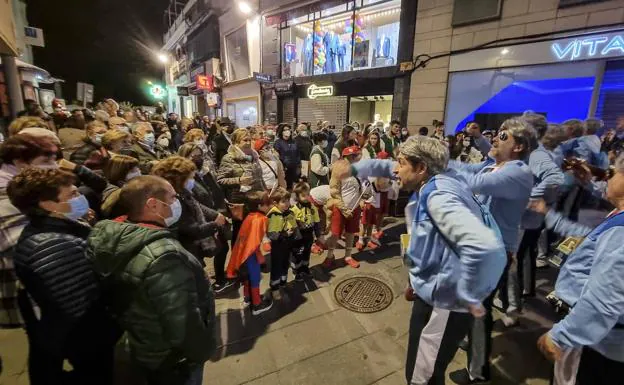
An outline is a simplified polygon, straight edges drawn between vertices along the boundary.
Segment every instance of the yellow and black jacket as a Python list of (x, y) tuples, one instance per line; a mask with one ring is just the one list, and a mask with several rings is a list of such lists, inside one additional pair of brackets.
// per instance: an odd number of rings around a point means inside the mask
[(300, 234), (295, 216), (295, 214), (290, 209), (282, 212), (275, 205), (267, 214), (268, 220), (269, 218), (267, 236), (272, 242), (295, 240), (300, 238)]

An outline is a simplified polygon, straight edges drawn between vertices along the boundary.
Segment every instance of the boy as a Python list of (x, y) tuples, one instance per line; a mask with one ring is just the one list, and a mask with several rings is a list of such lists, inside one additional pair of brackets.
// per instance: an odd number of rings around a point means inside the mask
[(311, 251), (315, 236), (319, 240), (321, 235), (320, 226), (320, 217), (317, 209), (310, 201), (310, 186), (304, 182), (299, 182), (294, 187), (293, 191), (296, 196), (297, 202), (291, 209), (293, 212), (301, 234), (301, 240), (295, 242), (293, 249), (293, 258), (292, 267), (295, 274), (295, 280), (300, 281), (307, 277), (310, 277), (309, 263)]
[[(328, 203), (331, 197), (329, 185), (320, 185), (310, 190), (309, 197), (310, 202), (314, 205), (317, 210), (320, 220), (319, 226), (321, 235), (324, 236), (327, 234), (330, 227), (328, 220), (331, 216), (331, 207)], [(312, 253), (317, 254), (322, 254), (327, 248), (321, 237), (317, 237), (316, 241), (312, 247)]]
[(261, 266), (266, 262), (262, 251), (264, 240), (267, 230), (268, 219), (266, 215), (270, 208), (270, 200), (267, 193), (255, 191), (247, 194), (246, 205), (249, 213), (245, 218), (241, 226), (240, 232), (232, 249), (231, 256), (227, 269), (227, 276), (231, 279), (237, 276), (243, 281), (244, 293), (244, 300), (246, 304), (251, 303), (252, 315), (258, 315), (272, 308), (272, 300), (268, 298), (261, 298), (260, 293)]
[[(331, 205), (333, 203), (331, 219), (331, 235), (327, 241), (328, 247), (328, 252), (327, 257), (323, 263), (324, 268), (330, 269), (334, 265), (335, 259), (333, 254), (338, 240), (344, 232), (345, 234), (345, 262), (353, 268), (359, 268), (359, 262), (351, 257), (353, 242), (355, 234), (359, 232), (359, 226), (361, 210), (359, 205), (360, 201), (363, 197), (363, 191), (361, 182), (355, 177), (351, 176), (345, 179), (340, 179), (333, 175), (330, 181)], [(342, 153), (343, 158), (347, 160), (351, 164), (358, 162), (361, 156), (359, 147), (355, 146), (351, 146), (344, 149)]]
[[(387, 191), (390, 181), (386, 178), (369, 178), (368, 191), (372, 194), (365, 202), (362, 217), (362, 229), (360, 233), (360, 237), (355, 247), (360, 251), (367, 247), (372, 250), (376, 249), (381, 245), (379, 239), (383, 233), (381, 230), (383, 219), (383, 213), (384, 205), (383, 200), (384, 190), (385, 188), (385, 197), (387, 203)], [(373, 226), (377, 228), (377, 232), (373, 233)], [(388, 207), (386, 202), (385, 207)]]
[(301, 239), (295, 216), (290, 209), (290, 192), (280, 187), (275, 189), (270, 197), (272, 207), (267, 214), (268, 218), (268, 230), (267, 235), (271, 243), (271, 259), (270, 286), (274, 298), (279, 299), (280, 295), (277, 291), (286, 285), (291, 252), (293, 245), (293, 241)]

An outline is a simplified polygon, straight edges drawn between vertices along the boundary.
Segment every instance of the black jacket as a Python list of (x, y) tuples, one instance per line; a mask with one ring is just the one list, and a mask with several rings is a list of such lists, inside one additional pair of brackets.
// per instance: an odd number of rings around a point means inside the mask
[(310, 161), (311, 152), (313, 147), (313, 142), (309, 137), (305, 137), (300, 135), (298, 135), (295, 139), (296, 144), (299, 151), (300, 159), (304, 161)]
[[(26, 328), (37, 331), (39, 335), (51, 349), (62, 348), (67, 344), (71, 334), (78, 339), (86, 336), (76, 336), (76, 330), (90, 330), (90, 333), (113, 335), (117, 333), (111, 331), (113, 323), (107, 315), (101, 300), (99, 283), (92, 264), (85, 256), (87, 238), (90, 232), (90, 227), (71, 220), (42, 215), (30, 217), (30, 223), (25, 227), (15, 247), (14, 258), (17, 275), (27, 291), (41, 309), (41, 317), (39, 321), (30, 318)], [(99, 330), (98, 326), (107, 325), (106, 330)], [(92, 324), (85, 329), (84, 322)], [(99, 320), (97, 325), (93, 324), (94, 320)], [(87, 340), (93, 341), (94, 335)]]
[(193, 194), (185, 190), (178, 194), (182, 209), (182, 213), (180, 218), (175, 227), (178, 232), (178, 239), (184, 248), (196, 257), (200, 263), (204, 266), (203, 258), (215, 255), (217, 246), (215, 236), (220, 227), (213, 221), (218, 217), (218, 212), (205, 206), (197, 201)]
[(215, 135), (213, 139), (211, 144), (213, 152), (215, 156), (214, 163), (217, 168), (220, 166), (223, 157), (228, 151), (230, 145), (230, 141), (226, 138), (224, 132), (219, 134)]
[(95, 144), (89, 139), (85, 139), (85, 144), (77, 149), (72, 153), (70, 157), (70, 161), (79, 165), (83, 165), (91, 156), (94, 151), (98, 151), (101, 147), (101, 146)]

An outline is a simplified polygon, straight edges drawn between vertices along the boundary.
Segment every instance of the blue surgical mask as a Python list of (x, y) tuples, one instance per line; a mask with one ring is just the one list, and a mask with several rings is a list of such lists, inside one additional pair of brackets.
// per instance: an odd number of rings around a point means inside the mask
[(184, 186), (187, 191), (192, 192), (193, 189), (195, 185), (195, 181), (194, 179), (190, 179), (186, 181), (185, 186)]
[(155, 137), (154, 133), (146, 133), (142, 141), (143, 142), (150, 147), (153, 147), (155, 142)]
[(165, 223), (167, 227), (170, 227), (176, 223), (177, 223), (181, 216), (182, 210), (181, 204), (179, 200), (176, 198), (173, 203), (169, 205), (169, 207), (171, 211), (171, 216), (164, 218)]
[(71, 212), (63, 213), (68, 219), (77, 220), (83, 217), (87, 214), (89, 209), (89, 205), (88, 201), (84, 195), (80, 195), (67, 201), (70, 204)]

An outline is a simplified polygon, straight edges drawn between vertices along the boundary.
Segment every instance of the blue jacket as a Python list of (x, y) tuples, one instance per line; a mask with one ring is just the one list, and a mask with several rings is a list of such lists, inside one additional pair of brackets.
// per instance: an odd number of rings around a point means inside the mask
[[(562, 348), (576, 348), (588, 346), (609, 358), (620, 362), (624, 362), (624, 295), (624, 249), (621, 242), (624, 237), (624, 212), (612, 215), (593, 230), (564, 219), (557, 213), (549, 212), (546, 218), (547, 225), (554, 225), (555, 231), (568, 235), (585, 236), (584, 240), (570, 255), (560, 271), (555, 288), (557, 296), (573, 307), (570, 313), (552, 328), (549, 335)], [(614, 328), (616, 324), (620, 324), (618, 328)]]
[(488, 139), (483, 136), (478, 137), (480, 138), (473, 138), (475, 145), (479, 151), (480, 151), (484, 158), (488, 157), (488, 154), (491, 148), (491, 144), (488, 140)]
[(519, 230), (522, 217), (526, 209), (533, 186), (533, 175), (526, 163), (519, 161), (509, 161), (493, 172), (494, 164), (493, 160), (489, 159), (484, 162), (472, 165), (450, 160), (449, 166), (456, 168), (465, 178), (469, 186), (482, 202), (488, 206), (501, 231), (506, 250), (511, 253), (515, 253), (518, 247)]
[[(535, 183), (530, 193), (531, 198), (543, 198), (549, 205), (557, 201), (559, 189), (559, 186), (563, 185), (565, 177), (557, 158), (554, 152), (548, 150), (540, 143), (537, 149), (530, 154), (529, 161), (529, 167), (534, 177)], [(525, 229), (536, 229), (540, 227), (543, 221), (543, 215), (530, 210), (526, 210), (522, 218), (521, 227)]]
[(300, 166), (300, 155), (298, 147), (294, 139), (290, 138), (287, 142), (281, 138), (276, 140), (274, 147), (278, 153), (281, 161), (285, 167), (296, 167)]
[[(432, 178), (417, 192), (413, 194), (405, 210), (410, 241), (404, 263), (408, 266), (411, 287), (422, 300), (435, 307), (458, 311), (466, 311), (466, 304), (478, 304), (495, 289), (506, 264), (505, 249), (499, 234), (485, 225), (480, 207), (469, 190), (464, 180), (453, 169)], [(353, 165), (354, 171), (359, 178), (378, 177), (392, 177), (393, 162), (388, 160), (363, 160)], [(432, 224), (432, 217), (439, 231)]]

